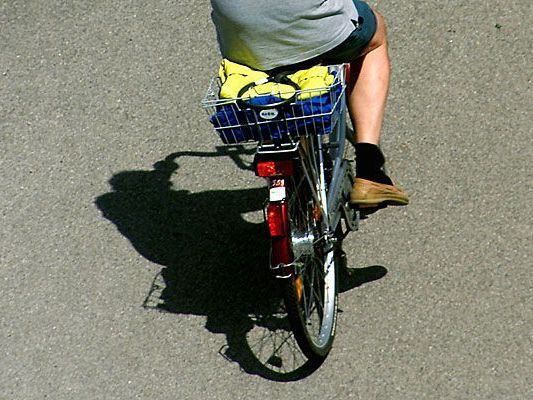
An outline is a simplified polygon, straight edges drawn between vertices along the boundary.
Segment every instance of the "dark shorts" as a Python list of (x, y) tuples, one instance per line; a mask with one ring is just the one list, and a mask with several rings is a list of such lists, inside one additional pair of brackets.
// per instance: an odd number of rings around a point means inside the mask
[(359, 15), (358, 21), (353, 21), (355, 29), (345, 41), (333, 49), (318, 57), (323, 64), (336, 64), (352, 62), (361, 55), (362, 50), (366, 47), (376, 32), (377, 26), (376, 16), (368, 4), (361, 0), (353, 0)]
[(362, 51), (368, 44), (375, 34), (377, 27), (377, 22), (375, 14), (367, 3), (361, 0), (353, 0), (359, 15), (358, 21), (352, 21), (354, 25), (354, 29), (348, 38), (343, 42), (331, 50), (319, 56), (309, 60), (289, 66), (281, 67), (275, 69), (267, 72), (274, 74), (281, 71), (296, 70), (305, 69), (317, 64), (324, 64), (322, 65), (349, 63), (360, 57)]

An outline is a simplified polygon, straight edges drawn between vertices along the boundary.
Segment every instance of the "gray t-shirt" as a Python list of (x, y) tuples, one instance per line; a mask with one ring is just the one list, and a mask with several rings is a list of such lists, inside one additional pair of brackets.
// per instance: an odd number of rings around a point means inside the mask
[(352, 0), (211, 0), (213, 21), (216, 27), (219, 45), (223, 57), (259, 70), (267, 70), (308, 60), (332, 49), (344, 41), (354, 29), (353, 20), (357, 21), (358, 13)]

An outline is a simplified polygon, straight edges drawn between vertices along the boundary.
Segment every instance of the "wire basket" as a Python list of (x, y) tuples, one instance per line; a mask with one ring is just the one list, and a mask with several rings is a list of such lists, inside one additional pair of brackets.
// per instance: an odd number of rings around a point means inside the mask
[(210, 121), (224, 143), (229, 144), (248, 142), (261, 142), (268, 141), (293, 143), (300, 136), (313, 134), (324, 135), (332, 132), (344, 107), (345, 82), (343, 65), (329, 66), (329, 71), (334, 77), (334, 82), (328, 87), (299, 90), (293, 93), (290, 101), (283, 104), (271, 104), (273, 98), (278, 99), (288, 97), (283, 93), (279, 93), (275, 96), (270, 95), (259, 95), (253, 98), (253, 104), (249, 104), (251, 99), (242, 97), (228, 99), (219, 97), (221, 82), (218, 77), (211, 80), (207, 93), (202, 104), (210, 116)]

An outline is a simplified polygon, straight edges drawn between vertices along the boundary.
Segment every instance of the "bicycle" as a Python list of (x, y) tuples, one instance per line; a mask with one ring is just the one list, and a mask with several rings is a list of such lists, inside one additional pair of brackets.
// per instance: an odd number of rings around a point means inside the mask
[[(357, 230), (359, 212), (348, 205), (353, 180), (352, 167), (345, 157), (346, 139), (346, 65), (331, 65), (328, 70), (334, 77), (334, 82), (329, 86), (308, 91), (297, 88), (290, 96), (279, 96), (279, 102), (254, 101), (241, 96), (229, 99), (218, 98), (221, 80), (214, 78), (202, 103), (210, 115), (216, 131), (226, 144), (250, 142), (258, 144), (253, 162), (256, 175), (266, 179), (269, 191), (264, 210), (268, 238), (270, 242), (270, 269), (283, 288), (285, 307), (297, 343), (308, 359), (319, 362), (325, 359), (332, 347), (337, 321), (338, 272), (342, 241), (350, 231)], [(304, 98), (322, 97), (313, 107), (305, 104)]]

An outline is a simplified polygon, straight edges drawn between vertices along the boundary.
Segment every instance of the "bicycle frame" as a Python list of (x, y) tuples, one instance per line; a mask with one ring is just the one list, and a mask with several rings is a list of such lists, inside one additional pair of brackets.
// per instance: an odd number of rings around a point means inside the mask
[[(301, 137), (295, 144), (263, 143), (258, 146), (254, 162), (257, 175), (268, 179), (269, 197), (265, 210), (265, 216), (272, 245), (270, 267), (276, 277), (285, 278), (292, 276), (295, 270), (294, 262), (295, 258), (291, 244), (303, 239), (291, 237), (288, 218), (288, 208), (285, 195), (286, 180), (295, 175), (296, 168), (294, 164), (299, 163), (305, 179), (313, 190), (312, 195), (315, 201), (320, 207), (319, 211), (325, 227), (325, 237), (317, 239), (332, 242), (336, 240), (334, 231), (344, 216), (350, 231), (355, 229), (353, 221), (342, 198), (343, 185), (346, 183), (344, 178), (349, 171), (349, 164), (343, 159), (346, 142), (346, 111), (343, 109), (331, 135), (317, 135), (309, 134)], [(326, 177), (327, 161), (331, 162), (331, 177), (328, 184)], [(330, 159), (326, 161), (326, 150)], [(343, 92), (341, 102), (345, 101)]]

